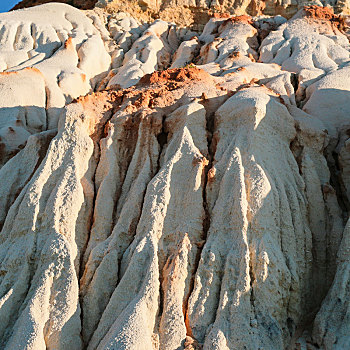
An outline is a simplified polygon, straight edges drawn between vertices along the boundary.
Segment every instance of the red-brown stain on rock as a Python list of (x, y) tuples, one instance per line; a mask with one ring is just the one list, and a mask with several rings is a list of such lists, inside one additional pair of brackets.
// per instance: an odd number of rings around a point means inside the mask
[(238, 23), (251, 24), (249, 25), (253, 24), (253, 21), (251, 16), (246, 15), (242, 15), (240, 16), (233, 16), (227, 19), (223, 24), (224, 26), (231, 23)]
[(211, 78), (209, 74), (203, 70), (196, 67), (187, 67), (183, 68), (170, 69), (163, 71), (157, 71), (153, 73), (145, 75), (140, 81), (140, 84), (153, 84), (157, 83), (180, 82), (186, 82)]
[(333, 9), (326, 7), (322, 7), (315, 5), (311, 5), (313, 6), (304, 6), (304, 11), (305, 17), (310, 18), (317, 20), (322, 20), (329, 21), (332, 25), (336, 27), (340, 30), (344, 28), (345, 24), (345, 20), (342, 16), (334, 14)]

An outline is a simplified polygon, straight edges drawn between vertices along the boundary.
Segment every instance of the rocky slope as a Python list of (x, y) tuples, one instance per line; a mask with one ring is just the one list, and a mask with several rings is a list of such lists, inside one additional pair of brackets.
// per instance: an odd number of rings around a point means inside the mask
[(0, 180), (0, 349), (221, 349), (346, 349), (350, 347), (349, 303), (350, 299), (350, 225), (348, 219), (350, 188), (350, 116), (350, 46), (347, 33), (347, 19), (333, 14), (331, 10), (314, 6), (304, 8), (288, 21), (284, 17), (213, 16), (200, 33), (160, 20), (145, 24), (123, 12), (108, 14), (100, 8), (83, 12), (65, 4), (46, 4), (0, 15)]
[[(185, 26), (191, 26), (201, 31), (212, 15), (225, 13), (233, 15), (241, 15), (246, 14), (254, 16), (261, 15), (266, 15), (270, 16), (279, 15), (289, 18), (305, 6), (311, 5), (326, 6), (333, 8), (335, 13), (350, 14), (350, 4), (349, 0), (288, 0), (200, 0), (164, 0), (160, 1), (154, 0), (58, 0), (55, 2), (65, 3), (83, 9), (93, 9), (94, 6), (102, 8), (112, 13), (116, 11), (125, 11), (137, 18), (148, 20), (160, 19)], [(16, 10), (19, 9), (51, 2), (51, 0), (23, 0), (13, 8)]]

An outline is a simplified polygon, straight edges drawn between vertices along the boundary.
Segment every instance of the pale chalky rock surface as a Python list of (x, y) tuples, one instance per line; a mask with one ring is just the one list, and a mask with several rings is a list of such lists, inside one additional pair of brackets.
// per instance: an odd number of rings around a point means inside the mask
[(148, 23), (125, 12), (108, 13), (99, 8), (83, 12), (64, 4), (48, 4), (0, 15), (0, 84), (2, 93), (0, 99), (0, 348), (8, 350), (75, 349), (175, 350), (346, 349), (350, 347), (349, 295), (350, 233), (350, 126), (349, 103), (350, 79), (350, 49), (346, 19), (333, 14), (329, 8), (305, 7), (289, 20), (279, 15), (268, 17), (216, 15), (208, 21), (202, 31), (194, 31), (160, 19)]
[(63, 4), (47, 4), (41, 6), (8, 13), (0, 14), (0, 84), (2, 93), (0, 99), (0, 130), (1, 144), (7, 154), (16, 150), (18, 146), (23, 145), (30, 134), (57, 127), (58, 119), (63, 107), (75, 98), (88, 93), (95, 87), (97, 76), (108, 71), (111, 59), (105, 48), (100, 32), (82, 12), (70, 6)]

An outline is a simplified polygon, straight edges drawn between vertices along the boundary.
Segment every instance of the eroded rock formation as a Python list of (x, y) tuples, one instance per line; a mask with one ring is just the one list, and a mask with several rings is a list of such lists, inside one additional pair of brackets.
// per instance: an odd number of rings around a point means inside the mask
[(0, 167), (0, 347), (4, 349), (211, 349), (346, 349), (350, 346), (349, 291), (350, 230), (348, 221), (350, 181), (349, 131), (350, 53), (346, 18), (335, 15), (328, 8), (306, 7), (287, 21), (284, 17), (213, 16), (200, 34), (161, 20), (145, 24), (123, 12), (108, 14), (100, 9), (83, 12), (64, 4), (48, 4), (0, 15)]
[[(350, 15), (350, 5), (349, 0), (316, 0), (312, 1), (302, 0), (293, 1), (289, 0), (275, 1), (277, 0), (218, 0), (175, 0), (164, 0), (160, 1), (152, 0), (59, 0), (56, 2), (65, 3), (83, 9), (93, 9), (95, 6), (104, 8), (111, 12), (118, 10), (130, 13), (135, 17), (147, 20), (153, 20), (158, 18), (184, 26), (192, 26), (201, 30), (213, 14), (240, 15), (246, 14), (254, 16), (261, 15), (265, 15), (269, 16), (280, 15), (289, 18), (305, 6), (315, 5), (320, 6), (327, 6), (333, 8), (335, 12)], [(23, 0), (12, 9), (19, 9), (51, 2), (51, 0)]]

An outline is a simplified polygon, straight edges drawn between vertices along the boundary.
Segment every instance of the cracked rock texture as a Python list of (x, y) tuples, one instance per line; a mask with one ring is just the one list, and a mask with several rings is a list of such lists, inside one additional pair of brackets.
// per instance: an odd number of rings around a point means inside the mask
[[(334, 15), (330, 8), (295, 4), (287, 6), (264, 2), (264, 7), (277, 16), (213, 15), (202, 29), (184, 28), (163, 18), (148, 22), (131, 7), (131, 14), (96, 8), (84, 11), (56, 2), (0, 15), (0, 321), (0, 348), (7, 350), (157, 349), (162, 350), (281, 350), (350, 349), (350, 118), (350, 49), (347, 16)], [(223, 2), (222, 7), (260, 15), (257, 3), (235, 5)], [(277, 14), (294, 10), (301, 9), (289, 20)], [(181, 5), (211, 8), (212, 4), (185, 4)], [(136, 6), (160, 6), (146, 2)]]

